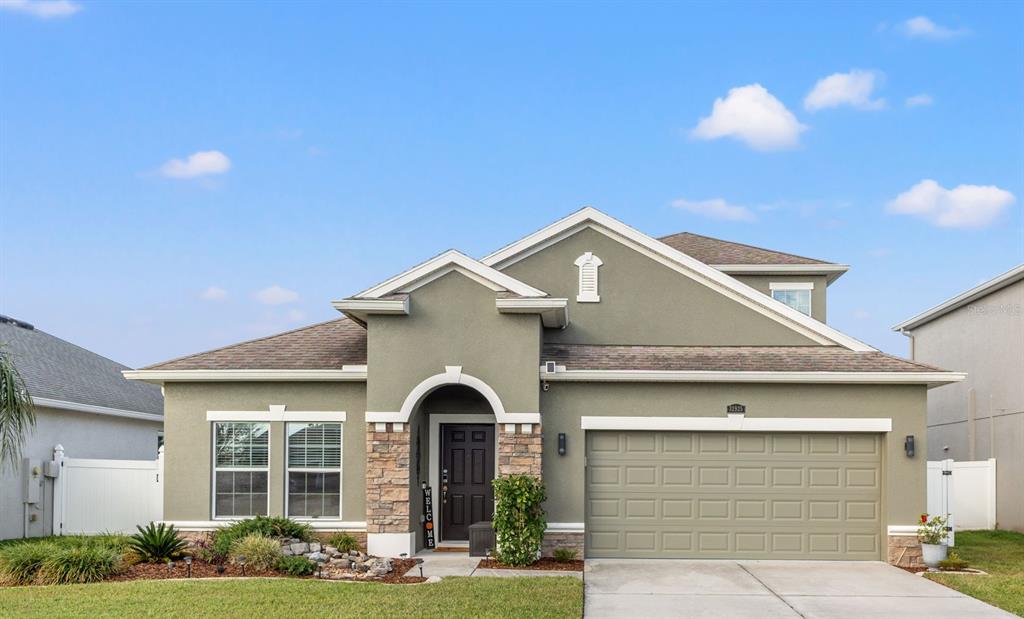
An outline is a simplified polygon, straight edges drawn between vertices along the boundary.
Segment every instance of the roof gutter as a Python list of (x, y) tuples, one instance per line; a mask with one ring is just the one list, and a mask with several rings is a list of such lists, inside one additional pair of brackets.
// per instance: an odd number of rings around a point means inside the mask
[(339, 369), (302, 370), (284, 369), (235, 369), (163, 370), (129, 370), (121, 372), (126, 379), (161, 384), (168, 382), (344, 382), (348, 381), (355, 382), (365, 381), (367, 377), (366, 365), (351, 365)]
[(560, 365), (556, 372), (547, 372), (544, 367), (540, 367), (540, 379), (549, 382), (678, 382), (777, 383), (812, 384), (923, 384), (931, 388), (964, 380), (967, 374), (959, 372), (828, 372), (764, 371), (710, 371), (634, 370), (566, 370)]

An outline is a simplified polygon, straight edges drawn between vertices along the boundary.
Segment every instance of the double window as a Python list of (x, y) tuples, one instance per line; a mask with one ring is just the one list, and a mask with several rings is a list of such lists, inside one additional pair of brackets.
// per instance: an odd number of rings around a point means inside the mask
[(813, 283), (793, 282), (788, 282), (784, 283), (770, 283), (771, 297), (806, 315), (811, 315), (811, 297), (814, 285)]
[(214, 424), (214, 517), (242, 517), (268, 514), (269, 443), (269, 423), (219, 422)]
[(290, 518), (340, 518), (341, 494), (342, 423), (287, 423), (287, 513)]

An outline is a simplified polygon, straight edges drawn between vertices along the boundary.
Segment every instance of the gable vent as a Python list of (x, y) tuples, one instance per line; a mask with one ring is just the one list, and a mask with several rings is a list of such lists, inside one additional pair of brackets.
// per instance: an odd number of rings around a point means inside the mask
[(603, 263), (600, 258), (595, 255), (591, 252), (586, 252), (577, 259), (574, 264), (578, 267), (579, 275), (579, 286), (577, 302), (600, 302), (599, 289), (599, 268)]

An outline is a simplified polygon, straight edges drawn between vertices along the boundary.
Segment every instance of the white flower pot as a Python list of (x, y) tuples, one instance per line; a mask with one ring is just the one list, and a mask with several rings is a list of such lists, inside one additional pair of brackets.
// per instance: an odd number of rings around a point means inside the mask
[(921, 543), (923, 561), (928, 568), (937, 568), (940, 561), (947, 559), (948, 546), (944, 544), (931, 544)]

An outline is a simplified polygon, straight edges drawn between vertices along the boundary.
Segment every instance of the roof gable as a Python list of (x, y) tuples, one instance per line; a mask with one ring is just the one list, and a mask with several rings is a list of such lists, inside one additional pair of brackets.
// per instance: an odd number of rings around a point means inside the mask
[(840, 345), (856, 351), (873, 351), (873, 348), (785, 305), (706, 264), (591, 207), (586, 207), (546, 227), (483, 258), (480, 262), (496, 269), (503, 269), (586, 228), (591, 228), (732, 299), (810, 338), (821, 345)]
[(919, 327), (984, 297), (1024, 279), (1024, 263), (998, 276), (947, 300), (915, 316), (892, 327), (893, 331), (908, 331)]

